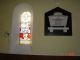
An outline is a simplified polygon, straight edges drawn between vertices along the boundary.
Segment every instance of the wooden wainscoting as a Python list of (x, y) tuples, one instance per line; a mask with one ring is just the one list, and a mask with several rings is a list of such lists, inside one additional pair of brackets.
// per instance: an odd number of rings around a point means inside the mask
[(12, 54), (8, 54), (0, 53), (0, 60), (76, 60), (76, 57), (74, 56), (51, 56), (39, 55), (24, 55)]

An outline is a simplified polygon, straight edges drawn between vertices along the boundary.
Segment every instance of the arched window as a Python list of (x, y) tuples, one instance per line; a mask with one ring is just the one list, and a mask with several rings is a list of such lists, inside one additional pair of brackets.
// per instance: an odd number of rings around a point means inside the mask
[(23, 12), (21, 15), (21, 19), (20, 28), (20, 34), (18, 35), (20, 35), (19, 39), (20, 37), (20, 44), (31, 44), (31, 13), (29, 11), (25, 11), (27, 12)]
[(10, 44), (11, 42), (10, 49), (10, 53), (17, 54), (31, 54), (31, 50), (32, 38), (32, 33), (33, 19), (33, 12), (32, 7), (28, 4), (24, 3), (20, 3), (22, 4), (19, 4), (15, 7), (13, 12), (12, 23), (11, 36), (11, 40)]

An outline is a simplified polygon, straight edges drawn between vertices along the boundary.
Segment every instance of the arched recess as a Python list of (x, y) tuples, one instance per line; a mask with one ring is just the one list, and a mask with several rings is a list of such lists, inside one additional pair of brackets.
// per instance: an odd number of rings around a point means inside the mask
[[(12, 29), (11, 30), (10, 52), (11, 54), (32, 54), (32, 51), (31, 48), (32, 46), (31, 46), (31, 42), (32, 42), (32, 29), (33, 29), (33, 10), (32, 10), (32, 7), (29, 4), (23, 3), (17, 5), (16, 7), (14, 8), (14, 11), (13, 11), (13, 16), (12, 16), (12, 27), (11, 27)], [(29, 38), (30, 42), (28, 41), (26, 43), (22, 41), (21, 43), (21, 35), (20, 35), (22, 33), (24, 34), (23, 32), (21, 32), (21, 27), (22, 25), (21, 25), (21, 22), (22, 20), (21, 20), (23, 17), (22, 16), (27, 16), (30, 15), (30, 23), (31, 25), (30, 26), (31, 27), (30, 34), (31, 34), (30, 40)], [(23, 29), (23, 30), (26, 30), (26, 29)], [(27, 36), (27, 35), (24, 35), (24, 36)], [(27, 17), (24, 17), (27, 18)], [(24, 26), (24, 23), (23, 26)], [(27, 15), (27, 14), (29, 14)], [(23, 19), (24, 20), (24, 19)], [(26, 23), (25, 24), (26, 24)], [(23, 40), (24, 40), (24, 39)]]

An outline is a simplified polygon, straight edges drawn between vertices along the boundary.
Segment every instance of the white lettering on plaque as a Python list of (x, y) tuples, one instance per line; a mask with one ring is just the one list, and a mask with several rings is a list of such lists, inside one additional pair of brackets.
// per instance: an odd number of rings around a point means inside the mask
[[(63, 30), (63, 32), (67, 32), (68, 29), (69, 31), (69, 27), (66, 27), (68, 18), (69, 17), (64, 15), (60, 12), (55, 12), (52, 16), (48, 16), (49, 19), (50, 27), (48, 27), (48, 29), (51, 33), (52, 32), (55, 30)], [(59, 27), (62, 26), (64, 27)], [(54, 28), (54, 26), (55, 26), (55, 27)]]

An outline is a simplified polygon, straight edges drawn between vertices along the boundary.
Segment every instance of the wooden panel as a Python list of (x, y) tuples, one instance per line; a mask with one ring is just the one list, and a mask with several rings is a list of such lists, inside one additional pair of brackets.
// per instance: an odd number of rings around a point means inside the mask
[(0, 60), (76, 60), (76, 57), (72, 56), (71, 57), (69, 56), (49, 56), (37, 55), (23, 55), (11, 54), (2, 54), (1, 52), (0, 56)]

